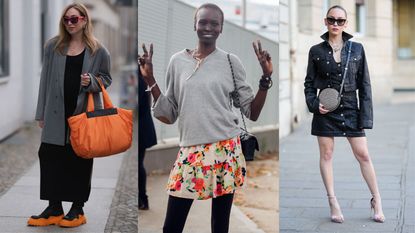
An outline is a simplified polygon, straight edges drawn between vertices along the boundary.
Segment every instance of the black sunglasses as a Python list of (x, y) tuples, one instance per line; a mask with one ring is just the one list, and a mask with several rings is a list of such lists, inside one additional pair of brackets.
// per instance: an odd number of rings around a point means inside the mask
[(326, 19), (328, 24), (333, 25), (337, 22), (338, 27), (339, 26), (343, 26), (347, 20), (345, 19), (336, 19), (331, 17), (327, 17)]
[(64, 24), (68, 25), (69, 23), (70, 21), (71, 23), (72, 24), (77, 24), (79, 20), (79, 19), (83, 19), (86, 17), (82, 16), (72, 16), (70, 17), (63, 17), (63, 20)]

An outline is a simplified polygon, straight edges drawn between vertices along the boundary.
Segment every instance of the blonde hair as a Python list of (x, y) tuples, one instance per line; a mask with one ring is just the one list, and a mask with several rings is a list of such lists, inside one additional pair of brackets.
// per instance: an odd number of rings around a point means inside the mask
[(63, 11), (61, 15), (59, 26), (59, 33), (56, 37), (57, 41), (54, 49), (60, 53), (63, 54), (64, 47), (67, 46), (71, 38), (70, 34), (67, 31), (64, 24), (63, 18), (68, 10), (72, 8), (76, 9), (80, 14), (81, 16), (85, 17), (84, 19), (86, 22), (85, 26), (83, 29), (83, 39), (86, 45), (91, 52), (92, 55), (94, 55), (100, 46), (98, 41), (93, 34), (93, 29), (91, 20), (89, 16), (89, 13), (87, 9), (84, 4), (78, 3), (74, 3), (67, 6)]

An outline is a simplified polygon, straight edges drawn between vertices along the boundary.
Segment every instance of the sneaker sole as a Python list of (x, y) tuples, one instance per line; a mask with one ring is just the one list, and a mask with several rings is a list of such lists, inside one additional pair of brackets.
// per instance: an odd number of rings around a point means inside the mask
[(46, 219), (44, 218), (36, 219), (30, 218), (27, 223), (28, 226), (35, 226), (33, 227), (40, 226), (45, 226), (54, 225), (58, 225), (61, 220), (62, 220), (64, 216), (62, 215), (58, 216), (50, 216), (50, 217)]

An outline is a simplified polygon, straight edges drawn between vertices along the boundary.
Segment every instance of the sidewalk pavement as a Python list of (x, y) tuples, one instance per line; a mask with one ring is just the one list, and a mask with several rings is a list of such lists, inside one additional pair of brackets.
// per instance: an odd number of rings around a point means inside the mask
[(334, 233), (370, 232), (383, 233), (415, 233), (415, 177), (415, 104), (412, 96), (412, 102), (374, 107), (374, 130), (366, 130), (369, 150), (376, 171), (386, 220), (383, 224), (373, 222), (370, 218), (370, 207), (369, 202), (371, 195), (361, 175), (359, 166), (351, 151), (349, 144), (345, 138), (336, 138), (334, 153), (334, 173), (336, 194), (346, 220), (343, 224), (331, 223), (329, 217), (329, 208), (325, 190), (319, 171), (319, 151), (316, 137), (310, 135), (311, 129), (311, 120), (306, 121), (292, 134), (281, 141), (280, 146), (280, 233), (300, 232), (307, 233), (315, 232)]
[[(4, 195), (0, 197), (0, 224), (2, 233), (56, 232), (72, 232), (95, 233), (103, 233), (106, 225), (115, 188), (119, 171), (123, 156), (121, 155), (111, 156), (111, 157), (96, 159), (94, 161), (94, 169), (93, 173), (91, 194), (89, 200), (85, 205), (84, 209), (87, 219), (87, 224), (81, 226), (73, 229), (61, 228), (57, 226), (39, 227), (27, 227), (27, 220), (31, 215), (38, 214), (47, 206), (48, 202), (39, 200), (39, 188), (40, 176), (39, 163), (34, 164), (31, 169), (16, 182)], [(69, 209), (71, 203), (64, 202), (64, 209), (66, 213)]]
[[(138, 226), (139, 226), (138, 233), (161, 233), (164, 221), (165, 213), (166, 213), (168, 196), (165, 190), (165, 186), (168, 179), (168, 175), (162, 175), (152, 175), (147, 177), (147, 194), (149, 197), (149, 203), (150, 209), (146, 211), (139, 210)], [(188, 216), (183, 233), (210, 233), (211, 231), (210, 223), (211, 209), (211, 199), (209, 200), (198, 200), (194, 201)], [(237, 206), (233, 205), (231, 212), (230, 228), (229, 233), (263, 233), (265, 232), (258, 228), (256, 224), (245, 215)]]

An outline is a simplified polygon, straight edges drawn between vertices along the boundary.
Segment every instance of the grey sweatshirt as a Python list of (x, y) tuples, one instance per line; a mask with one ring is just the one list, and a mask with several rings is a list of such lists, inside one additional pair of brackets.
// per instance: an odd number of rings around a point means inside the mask
[[(172, 123), (179, 119), (178, 125), (180, 136), (180, 147), (212, 143), (235, 137), (240, 134), (240, 126), (238, 126), (238, 119), (239, 109), (232, 108), (230, 94), (234, 89), (233, 79), (226, 52), (218, 48), (201, 62), (200, 66), (196, 69), (198, 61), (189, 54), (187, 50), (180, 51), (172, 56), (169, 63), (166, 76), (166, 89), (165, 94), (161, 94), (153, 108), (154, 117), (165, 117)], [(235, 75), (237, 88), (241, 105), (241, 109), (245, 116), (249, 118), (251, 110), (250, 105), (254, 98), (252, 87), (246, 81), (246, 72), (241, 62), (237, 56), (231, 54), (231, 59)]]

